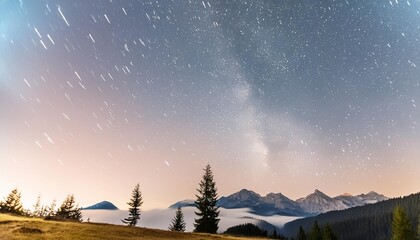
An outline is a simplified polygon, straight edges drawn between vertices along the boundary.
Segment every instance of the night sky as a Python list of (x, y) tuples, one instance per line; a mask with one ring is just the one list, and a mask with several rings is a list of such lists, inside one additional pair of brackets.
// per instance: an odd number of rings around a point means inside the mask
[(194, 198), (205, 164), (212, 165), (220, 195), (230, 194), (243, 188), (251, 189), (259, 193), (280, 192), (292, 198), (302, 197), (318, 189), (332, 196), (346, 192), (357, 194), (374, 190), (390, 197), (406, 195), (420, 190), (420, 105), (420, 0), (367, 1), (363, 0), (304, 0), (155, 1), (92, 0), (62, 1), (0, 0), (0, 198), (16, 187), (21, 190), (24, 202), (29, 208), (39, 193), (46, 204), (56, 198), (60, 203), (67, 193), (73, 193), (83, 207), (106, 199), (124, 209), (134, 186), (139, 181), (144, 199), (144, 208), (166, 207), (175, 201)]

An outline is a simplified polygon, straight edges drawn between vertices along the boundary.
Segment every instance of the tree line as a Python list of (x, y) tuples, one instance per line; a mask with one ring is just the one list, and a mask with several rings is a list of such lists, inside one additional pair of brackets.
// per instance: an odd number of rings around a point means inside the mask
[(41, 198), (39, 195), (34, 205), (32, 210), (24, 209), (21, 202), (21, 194), (16, 187), (7, 195), (3, 201), (0, 201), (0, 213), (7, 213), (31, 217), (45, 218), (47, 220), (57, 220), (76, 221), (81, 222), (83, 219), (81, 210), (76, 203), (74, 195), (71, 194), (66, 197), (60, 206), (61, 207), (56, 208), (56, 203), (55, 199), (50, 205), (41, 205)]
[(246, 224), (242, 224), (231, 227), (230, 227), (223, 233), (230, 235), (241, 237), (245, 236), (248, 237), (258, 237), (263, 238), (278, 239), (285, 240), (288, 238), (286, 238), (282, 235), (277, 233), (277, 230), (274, 228), (272, 232), (269, 233), (267, 230), (263, 229), (256, 225), (252, 223), (244, 223)]
[[(287, 240), (288, 238), (281, 234), (280, 234), (274, 229), (272, 233), (268, 233), (267, 230), (262, 229), (254, 224), (250, 223), (245, 224), (241, 224), (233, 227), (228, 228), (225, 233), (236, 236), (261, 237), (272, 239), (276, 239)], [(295, 238), (291, 238), (289, 239), (295, 240), (293, 239), (300, 240), (339, 240), (328, 224), (322, 228), (319, 226), (316, 220), (311, 230), (307, 234), (301, 226)]]
[(328, 223), (322, 228), (319, 225), (317, 221), (315, 221), (311, 230), (307, 235), (301, 225), (299, 228), (299, 231), (296, 238), (298, 240), (338, 240), (337, 236), (335, 234)]

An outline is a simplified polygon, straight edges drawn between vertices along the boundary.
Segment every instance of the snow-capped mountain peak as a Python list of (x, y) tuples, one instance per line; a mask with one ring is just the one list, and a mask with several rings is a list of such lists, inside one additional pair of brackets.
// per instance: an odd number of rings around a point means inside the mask
[(239, 200), (246, 200), (251, 199), (258, 198), (262, 197), (260, 195), (250, 190), (244, 189), (243, 189), (238, 192), (234, 194), (230, 195), (233, 196)]
[(314, 196), (318, 196), (324, 198), (330, 199), (332, 197), (330, 197), (324, 193), (317, 189), (311, 194), (307, 196), (309, 196), (313, 195)]
[(355, 197), (358, 198), (364, 204), (368, 204), (375, 203), (381, 201), (383, 201), (389, 199), (389, 198), (384, 196), (384, 195), (376, 193), (377, 192), (371, 191), (369, 193), (365, 194), (361, 194)]
[(238, 192), (232, 194), (226, 197), (221, 197), (218, 202), (218, 205), (227, 208), (236, 208), (251, 207), (259, 204), (259, 200), (261, 197), (260, 195), (252, 191), (245, 189), (243, 189)]
[(291, 200), (285, 196), (281, 193), (270, 193), (266, 195), (265, 198), (268, 199), (284, 199)]
[[(218, 201), (218, 206), (229, 209), (240, 208), (249, 208), (251, 212), (259, 215), (268, 216), (274, 215), (303, 216), (312, 215), (335, 210), (340, 210), (352, 207), (373, 203), (380, 201), (387, 200), (388, 198), (382, 195), (372, 191), (366, 194), (361, 194), (353, 197), (351, 194), (343, 194), (333, 198), (329, 196), (317, 189), (312, 193), (303, 198), (298, 199), (295, 201), (280, 193), (270, 193), (263, 197), (254, 191), (243, 189), (226, 197), (221, 197)], [(171, 206), (171, 207), (184, 206), (194, 206), (194, 200), (185, 200)]]
[(341, 210), (347, 208), (347, 206), (341, 201), (337, 199), (334, 199), (330, 197), (322, 192), (318, 190), (315, 190), (314, 193), (310, 194), (307, 196), (303, 198), (298, 199), (297, 201), (300, 205), (302, 209), (306, 212), (313, 214), (314, 214), (335, 210)]

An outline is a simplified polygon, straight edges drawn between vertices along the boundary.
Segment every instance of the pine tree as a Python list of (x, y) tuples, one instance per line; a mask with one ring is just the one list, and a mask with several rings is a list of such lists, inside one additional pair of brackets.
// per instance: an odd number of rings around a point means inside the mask
[(184, 220), (184, 216), (181, 208), (180, 205), (177, 209), (174, 219), (173, 219), (171, 224), (169, 228), (170, 231), (176, 231), (185, 232), (186, 228), (186, 224)]
[(196, 195), (197, 199), (195, 202), (198, 211), (194, 213), (198, 216), (198, 219), (195, 219), (195, 232), (216, 233), (218, 229), (218, 224), (221, 219), (218, 219), (219, 213), (219, 208), (216, 204), (218, 199), (217, 190), (213, 177), (213, 175), (210, 164), (204, 168), (205, 173), (199, 185), (198, 194)]
[(415, 234), (413, 230), (412, 226), (405, 212), (401, 206), (397, 205), (395, 209), (394, 210), (392, 224), (392, 235), (391, 239), (394, 240), (414, 240), (415, 238)]
[(11, 191), (11, 192), (5, 199), (4, 201), (0, 203), (0, 208), (2, 212), (4, 212), (22, 215), (24, 212), (24, 210), (21, 203), (21, 194), (16, 188)]
[(43, 217), (47, 216), (48, 211), (48, 207), (44, 205), (42, 205), (40, 212), (40, 217)]
[(418, 239), (420, 240), (420, 214), (419, 212), (418, 218), (418, 222), (417, 231)]
[(245, 223), (247, 224), (242, 224), (231, 227), (230, 227), (223, 233), (226, 234), (236, 236), (260, 237), (268, 238), (268, 234), (267, 231), (262, 229), (255, 225), (251, 223)]
[(330, 224), (327, 224), (324, 229), (323, 238), (323, 240), (336, 240), (338, 239), (333, 232), (330, 226), (328, 225)]
[(45, 211), (45, 214), (43, 214), (47, 217), (50, 217), (56, 215), (56, 210), (55, 212), (56, 204), (56, 200), (54, 199), (51, 204), (50, 206), (46, 207), (44, 211)]
[(56, 216), (60, 218), (69, 220), (82, 221), (82, 217), (81, 208), (78, 207), (75, 202), (75, 198), (72, 194), (67, 196), (60, 207), (57, 211)]
[(129, 226), (135, 226), (140, 218), (140, 207), (143, 203), (142, 200), (142, 196), (139, 188), (140, 188), (139, 184), (137, 184), (133, 190), (132, 192), (132, 196), (130, 200), (130, 202), (126, 203), (130, 206), (129, 211), (129, 217), (126, 218), (122, 220), (121, 221)]
[(45, 212), (46, 210), (45, 206), (41, 205), (41, 195), (38, 195), (37, 199), (34, 205), (33, 206), (33, 210), (31, 214), (32, 217), (43, 217), (45, 216)]
[(269, 237), (272, 239), (279, 239), (279, 234), (278, 236), (277, 231), (274, 227), (274, 229), (272, 233)]
[(81, 222), (83, 221), (83, 216), (81, 210), (81, 209), (77, 204), (74, 210), (70, 216), (70, 218), (78, 221)]
[(321, 230), (319, 226), (317, 221), (315, 221), (315, 222), (312, 229), (310, 237), (310, 240), (322, 240), (322, 235)]
[(298, 235), (296, 239), (299, 240), (306, 240), (306, 235), (304, 230), (301, 225), (299, 228), (299, 231)]

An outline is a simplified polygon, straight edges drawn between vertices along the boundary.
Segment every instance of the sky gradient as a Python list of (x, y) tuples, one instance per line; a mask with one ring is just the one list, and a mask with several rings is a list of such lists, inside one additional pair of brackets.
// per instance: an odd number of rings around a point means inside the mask
[(110, 1), (58, 1), (0, 0), (0, 197), (5, 196), (14, 186), (21, 190), (24, 203), (29, 207), (40, 193), (44, 202), (62, 201), (66, 194), (73, 193), (83, 207), (106, 199), (124, 209), (136, 182), (140, 183), (145, 209), (166, 207), (179, 200), (192, 199), (207, 162), (212, 165), (220, 195), (226, 195), (246, 187), (259, 193), (280, 192), (295, 199), (319, 189), (332, 196), (346, 192), (357, 194), (374, 190), (390, 197), (405, 195), (420, 191), (420, 131), (419, 127), (420, 77), (420, 0), (399, 1), (313, 0), (231, 1)]

